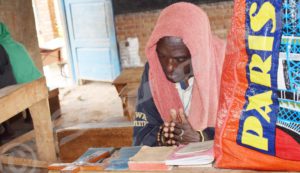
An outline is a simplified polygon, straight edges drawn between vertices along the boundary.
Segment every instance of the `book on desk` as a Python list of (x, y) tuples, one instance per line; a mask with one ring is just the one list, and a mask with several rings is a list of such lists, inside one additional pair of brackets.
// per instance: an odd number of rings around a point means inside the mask
[(131, 147), (123, 147), (119, 149), (113, 148), (94, 148), (90, 149), (86, 152), (78, 159), (72, 163), (66, 164), (54, 164), (48, 167), (49, 170), (60, 170), (68, 168), (69, 169), (81, 171), (84, 170), (93, 170), (93, 168), (99, 170), (105, 170), (109, 171), (118, 170), (146, 171), (161, 171), (170, 170), (174, 167), (212, 167), (212, 163), (214, 159), (213, 150), (213, 141), (209, 141), (201, 143), (191, 143), (187, 145), (164, 147), (133, 146)]
[(203, 142), (191, 143), (187, 145), (182, 145), (176, 148), (171, 155), (170, 154), (166, 161), (166, 165), (188, 166), (206, 166), (211, 167), (211, 165), (214, 160), (213, 141), (206, 141), (208, 142)]

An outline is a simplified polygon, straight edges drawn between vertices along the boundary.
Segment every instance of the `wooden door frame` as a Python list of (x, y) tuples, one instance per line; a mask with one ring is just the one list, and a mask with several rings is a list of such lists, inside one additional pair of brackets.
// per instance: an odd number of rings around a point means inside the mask
[[(72, 50), (70, 37), (68, 29), (68, 25), (67, 20), (65, 2), (67, 0), (57, 0), (58, 5), (59, 7), (61, 18), (62, 27), (64, 35), (64, 39), (66, 44), (66, 51), (71, 70), (72, 81), (77, 84), (80, 85), (84, 83), (85, 82), (81, 79), (79, 79), (79, 71), (78, 64), (75, 62), (74, 61), (75, 56), (73, 51)], [(115, 38), (116, 44), (117, 44), (117, 38), (115, 27), (114, 16), (113, 11), (112, 0), (107, 0), (111, 2), (112, 14), (111, 18), (112, 16), (113, 21), (109, 21), (114, 25), (114, 30), (112, 34), (115, 34)], [(116, 51), (117, 56), (121, 55), (119, 53), (118, 45), (117, 45), (116, 46)], [(120, 64), (120, 68), (121, 70), (121, 66)]]
[(73, 83), (80, 84), (81, 84), (79, 80), (77, 75), (78, 73), (78, 68), (75, 68), (75, 67), (73, 59), (73, 55), (70, 43), (70, 37), (69, 35), (67, 22), (65, 6), (65, 0), (57, 0), (57, 3), (59, 7), (62, 26), (63, 31), (64, 35), (64, 40), (66, 44), (66, 52), (68, 59), (68, 61), (70, 65), (71, 75)]

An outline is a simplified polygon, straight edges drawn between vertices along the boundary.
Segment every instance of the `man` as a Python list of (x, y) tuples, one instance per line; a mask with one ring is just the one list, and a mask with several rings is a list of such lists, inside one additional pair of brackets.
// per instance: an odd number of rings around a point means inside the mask
[(150, 37), (146, 47), (146, 55), (148, 59), (142, 79), (140, 89), (139, 87), (134, 133), (134, 145), (147, 145), (151, 146), (160, 145), (172, 145), (185, 144), (191, 142), (201, 141), (213, 139), (215, 126), (218, 102), (220, 82), (222, 67), (225, 51), (225, 43), (221, 40), (211, 34), (209, 22), (207, 15), (198, 7), (192, 4), (182, 2), (171, 5), (162, 11), (152, 34)]
[[(39, 78), (43, 76), (35, 66), (27, 51), (23, 45), (13, 39), (10, 34), (8, 29), (4, 23), (0, 22), (0, 89), (10, 85), (30, 82)], [(0, 125), (0, 142), (1, 144), (1, 139), (10, 138), (12, 137), (13, 133), (12, 129), (10, 128), (9, 121), (7, 121)]]
[[(12, 71), (12, 68), (10, 63), (9, 58), (4, 48), (3, 48), (0, 43), (0, 89), (10, 85), (16, 84), (16, 81)], [(0, 144), (1, 144), (3, 139), (5, 139), (5, 138), (13, 135), (13, 132), (9, 125), (9, 122), (7, 121), (2, 124), (0, 122)], [(1, 33), (0, 35), (1, 37)]]
[(26, 49), (24, 46), (12, 38), (6, 25), (0, 21), (0, 43), (1, 47), (3, 47), (9, 59), (9, 61), (11, 65), (14, 77), (17, 83), (26, 83), (37, 79), (41, 77), (42, 77), (42, 75), (36, 67)]

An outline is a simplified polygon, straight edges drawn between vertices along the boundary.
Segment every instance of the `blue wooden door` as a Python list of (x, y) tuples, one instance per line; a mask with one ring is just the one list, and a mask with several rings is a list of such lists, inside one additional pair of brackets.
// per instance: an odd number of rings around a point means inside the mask
[(76, 81), (84, 79), (85, 80), (112, 81), (120, 72), (120, 62), (118, 56), (115, 32), (111, 0), (64, 0), (64, 8), (69, 41), (73, 73), (74, 78)]

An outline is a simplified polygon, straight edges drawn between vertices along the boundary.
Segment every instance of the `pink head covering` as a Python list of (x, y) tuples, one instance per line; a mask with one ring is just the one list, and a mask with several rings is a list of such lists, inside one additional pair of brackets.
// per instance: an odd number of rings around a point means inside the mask
[(163, 71), (156, 52), (156, 44), (160, 38), (167, 36), (173, 36), (180, 37), (188, 48), (190, 52), (192, 60), (192, 65), (195, 79), (193, 86), (191, 104), (188, 119), (192, 126), (196, 130), (201, 130), (207, 127), (214, 127), (215, 125), (218, 104), (220, 83), (221, 74), (223, 61), (225, 53), (225, 42), (212, 35), (210, 28), (209, 20), (205, 12), (198, 7), (190, 3), (180, 2), (181, 3), (176, 3), (164, 9), (161, 13), (146, 46), (146, 55), (150, 66), (149, 73), (149, 80), (151, 90), (155, 104), (163, 120), (167, 122), (171, 120), (170, 109), (176, 109), (183, 108), (183, 106), (174, 83), (168, 81)]

